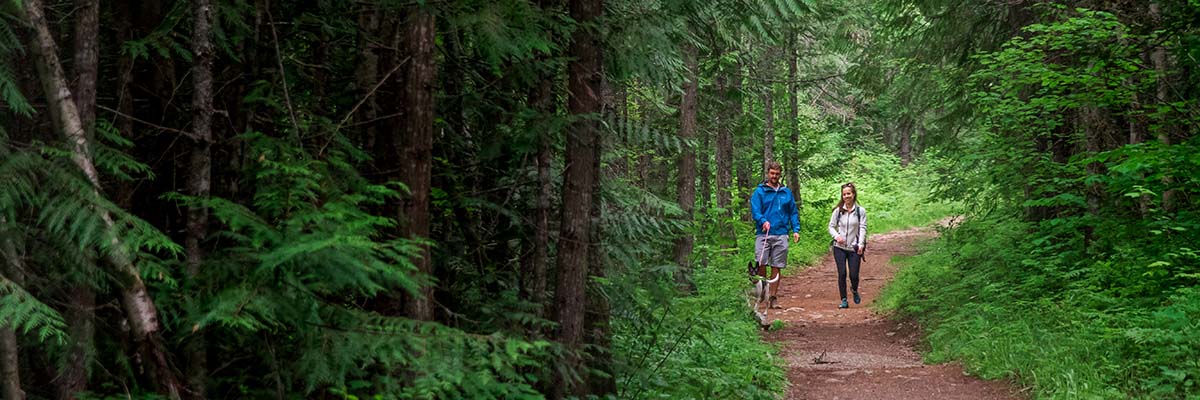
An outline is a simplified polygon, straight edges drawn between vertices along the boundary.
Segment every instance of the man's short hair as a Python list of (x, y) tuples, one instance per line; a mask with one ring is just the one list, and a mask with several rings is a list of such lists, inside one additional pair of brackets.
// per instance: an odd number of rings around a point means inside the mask
[(782, 172), (782, 164), (777, 161), (771, 160), (773, 161), (768, 161), (766, 165), (766, 170), (768, 171), (773, 170), (777, 170), (781, 172)]

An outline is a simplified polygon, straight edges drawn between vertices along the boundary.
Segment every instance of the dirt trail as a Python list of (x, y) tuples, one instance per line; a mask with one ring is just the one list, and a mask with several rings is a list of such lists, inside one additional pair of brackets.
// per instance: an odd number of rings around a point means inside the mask
[(768, 341), (779, 343), (788, 368), (789, 386), (785, 399), (1019, 399), (1024, 398), (1017, 389), (1003, 382), (985, 381), (966, 375), (957, 364), (924, 365), (915, 347), (919, 342), (919, 329), (912, 324), (893, 321), (873, 312), (869, 308), (883, 286), (894, 276), (897, 266), (888, 262), (893, 256), (915, 254), (914, 241), (936, 235), (932, 228), (918, 228), (873, 236), (869, 253), (861, 268), (860, 291), (863, 297), (862, 305), (850, 303), (849, 309), (838, 309), (839, 298), (832, 256), (828, 255), (818, 264), (794, 276), (785, 276), (778, 297), (783, 310), (771, 310), (770, 319), (786, 320), (786, 329), (765, 334)]

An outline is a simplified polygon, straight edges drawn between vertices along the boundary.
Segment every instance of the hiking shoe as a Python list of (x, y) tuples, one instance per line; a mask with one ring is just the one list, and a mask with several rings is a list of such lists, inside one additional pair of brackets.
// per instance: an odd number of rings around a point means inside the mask
[(840, 306), (839, 304), (838, 308), (843, 309), (844, 309), (848, 308), (848, 304), (847, 299), (843, 298), (841, 300)]
[(772, 309), (781, 309), (784, 308), (777, 304), (777, 300), (776, 296), (771, 296), (769, 299), (769, 308)]
[(860, 304), (861, 300), (860, 294), (856, 291), (854, 291), (853, 294), (853, 300), (855, 304)]

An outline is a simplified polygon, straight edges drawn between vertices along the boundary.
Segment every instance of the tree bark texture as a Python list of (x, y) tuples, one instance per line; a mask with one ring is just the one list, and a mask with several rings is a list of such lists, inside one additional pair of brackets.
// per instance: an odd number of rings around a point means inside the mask
[(903, 120), (900, 125), (899, 130), (899, 152), (901, 167), (907, 167), (912, 159), (911, 139), (913, 130), (915, 125), (913, 120), (909, 117), (903, 117)]
[[(76, 282), (67, 289), (68, 304), (64, 314), (70, 336), (71, 344), (55, 385), (56, 398), (70, 400), (76, 399), (76, 394), (87, 389), (89, 378), (87, 368), (95, 331), (94, 316), (96, 293), (89, 284)], [(90, 140), (94, 137), (97, 95), (97, 81), (99, 65), (99, 3), (95, 0), (79, 0), (76, 4), (74, 71), (75, 75), (74, 99), (84, 134)]]
[[(751, 175), (751, 168), (752, 162), (746, 162), (738, 163), (738, 149), (749, 154), (754, 146), (755, 134), (748, 132), (741, 132), (738, 128), (745, 112), (744, 98), (742, 96), (743, 80), (740, 74), (744, 72), (742, 67), (737, 67), (733, 82), (733, 95), (736, 100), (727, 104), (730, 108), (732, 129), (731, 136), (730, 161), (733, 172), (736, 176), (736, 182), (731, 185), (731, 196), (741, 205), (748, 205), (751, 192), (747, 189), (754, 186), (754, 179)], [(739, 213), (743, 221), (749, 222), (750, 216), (747, 208), (746, 213)], [(736, 237), (736, 230), (730, 232), (730, 237)]]
[[(798, 172), (801, 161), (797, 156), (800, 152), (798, 110), (798, 49), (793, 47), (789, 49), (788, 74), (788, 94), (789, 102), (788, 121), (790, 137), (791, 151), (786, 157), (787, 161), (785, 167), (788, 177), (788, 184), (792, 193), (798, 209), (802, 208), (799, 176)], [(794, 36), (792, 42), (795, 43)]]
[[(523, 298), (536, 305), (536, 315), (546, 318), (546, 268), (550, 260), (550, 232), (551, 198), (554, 188), (550, 175), (553, 146), (553, 136), (549, 125), (544, 122), (553, 118), (557, 107), (554, 101), (554, 81), (557, 75), (552, 71), (544, 71), (542, 76), (529, 92), (528, 103), (538, 114), (538, 121), (544, 121), (538, 133), (538, 153), (535, 160), (538, 171), (538, 196), (535, 200), (534, 225), (533, 255), (529, 262), (523, 263), (527, 268), (521, 272), (521, 288)], [(559, 4), (559, 0), (539, 0), (537, 5), (545, 11)]]
[[(588, 346), (588, 371), (592, 371), (586, 378), (586, 388), (581, 388), (573, 393), (581, 397), (592, 395), (602, 398), (606, 395), (616, 393), (616, 385), (610, 337), (610, 328), (611, 308), (602, 285), (590, 279), (587, 282), (586, 314), (585, 325)], [(588, 277), (604, 278), (606, 274), (602, 241), (603, 230), (601, 194), (603, 141), (598, 133), (593, 148), (593, 168), (596, 173), (592, 175), (591, 190), (593, 197), (589, 214), (591, 222), (590, 248), (588, 254)], [(612, 111), (610, 97), (606, 97), (606, 114)], [(616, 115), (605, 115), (611, 119)]]
[[(142, 361), (148, 363), (147, 372), (156, 391), (173, 399), (179, 399), (184, 387), (170, 366), (165, 348), (160, 338), (161, 330), (157, 310), (139, 273), (113, 229), (115, 223), (109, 213), (97, 209), (105, 225), (111, 250), (105, 255), (108, 261), (112, 265), (120, 287), (122, 304), (129, 320), (132, 335), (138, 346)], [(99, 196), (101, 192), (99, 177), (89, 150), (89, 141), (57, 54), (57, 48), (45, 17), (41, 0), (25, 0), (23, 10), (32, 30), (30, 46), (55, 127), (62, 133), (72, 154), (72, 160), (93, 185), (95, 194)]]
[(763, 94), (765, 124), (764, 135), (764, 155), (762, 167), (762, 176), (766, 177), (766, 164), (775, 159), (774, 150), (775, 134), (773, 100), (773, 93), (769, 90)]
[(733, 127), (736, 121), (735, 114), (732, 110), (733, 94), (727, 78), (721, 76), (718, 80), (723, 102), (720, 120), (718, 124), (716, 143), (716, 157), (715, 161), (716, 175), (715, 187), (717, 207), (725, 210), (726, 215), (729, 215), (729, 209), (731, 201), (732, 171), (733, 166), (732, 155)]
[[(187, 187), (190, 195), (199, 199), (207, 199), (211, 191), (211, 158), (213, 102), (213, 66), (215, 55), (211, 37), (213, 20), (213, 6), (210, 0), (195, 0), (193, 7), (194, 26), (193, 39), (194, 64), (192, 68), (193, 88), (192, 124), (193, 136), (193, 145), (190, 156)], [(188, 207), (187, 214), (185, 248), (187, 260), (187, 272), (190, 278), (196, 278), (204, 259), (201, 243), (206, 239), (209, 215), (207, 207), (199, 204)], [(205, 385), (207, 374), (207, 355), (204, 331), (194, 333), (185, 346), (188, 353), (188, 383), (196, 398), (205, 398)]]
[(700, 136), (700, 147), (697, 156), (697, 173), (700, 185), (696, 211), (701, 215), (705, 215), (712, 203), (712, 176), (711, 163), (712, 145), (711, 134), (706, 130), (701, 130), (696, 133)]
[[(1171, 104), (1170, 91), (1171, 82), (1168, 70), (1170, 61), (1165, 46), (1158, 44), (1151, 51), (1151, 63), (1156, 72), (1157, 83), (1156, 88), (1156, 104)], [(1176, 208), (1175, 202), (1178, 195), (1177, 191), (1169, 188), (1173, 186), (1173, 179), (1164, 176), (1163, 181), (1168, 189), (1162, 192), (1162, 209), (1169, 212)], [(1163, 27), (1163, 17), (1161, 9), (1161, 5), (1158, 1), (1154, 1), (1149, 4), (1149, 15), (1151, 19), (1151, 25), (1157, 29)], [(1171, 123), (1165, 123), (1159, 128), (1158, 139), (1163, 145), (1171, 145), (1173, 141), (1172, 135), (1173, 131)]]
[[(399, 147), (401, 168), (400, 176), (410, 192), (402, 201), (401, 211), (404, 222), (403, 236), (414, 238), (427, 238), (430, 232), (429, 219), (432, 167), (432, 153), (435, 103), (434, 94), (436, 69), (434, 52), (435, 20), (431, 10), (419, 6), (411, 10), (405, 28), (408, 62), (403, 86), (404, 112), (403, 130), (400, 135), (403, 145)], [(405, 303), (406, 313), (415, 320), (433, 320), (433, 286), (424, 283), (418, 294)], [(422, 246), (420, 258), (414, 261), (421, 277), (433, 277), (432, 265), (429, 247)]]
[[(555, 117), (555, 98), (553, 90), (554, 77), (552, 72), (547, 71), (531, 90), (528, 96), (528, 103), (537, 112), (538, 130), (536, 161), (538, 189), (535, 202), (533, 250), (532, 259), (524, 264), (526, 269), (522, 274), (522, 287), (523, 297), (538, 306), (538, 315), (543, 316), (545, 298), (547, 283), (547, 267), (549, 259), (551, 201), (553, 186), (551, 180), (551, 170), (553, 141), (550, 129), (551, 124), (545, 122)], [(540, 5), (545, 9), (548, 5), (544, 0)]]
[[(684, 145), (678, 161), (678, 174), (677, 191), (679, 205), (684, 213), (683, 218), (689, 225), (693, 220), (693, 211), (696, 200), (696, 150), (686, 143), (695, 139), (697, 128), (698, 52), (695, 46), (688, 44), (684, 50), (685, 63), (687, 70), (687, 78), (683, 86), (683, 95), (680, 107), (680, 125), (679, 136)], [(675, 277), (677, 286), (690, 292), (694, 287), (691, 278), (691, 265), (688, 259), (693, 250), (694, 238), (688, 231), (676, 240), (673, 253), (675, 262), (679, 267)]]
[(88, 354), (93, 345), (95, 333), (95, 311), (96, 293), (87, 283), (74, 285), (67, 294), (69, 304), (64, 316), (66, 320), (69, 334), (72, 342), (66, 359), (55, 385), (57, 399), (75, 399), (77, 393), (86, 390), (89, 382), (88, 365), (91, 359)]
[(98, 0), (77, 0), (76, 5), (76, 12), (74, 70), (76, 77), (76, 82), (74, 95), (82, 125), (90, 139), (93, 133), (96, 114), (97, 81), (99, 65), (99, 4)]
[[(0, 326), (0, 392), (4, 399), (19, 400), (24, 400), (25, 396), (20, 379), (19, 346), (15, 330), (8, 326)], [(24, 285), (23, 277), (25, 269), (20, 255), (16, 250), (16, 246), (10, 238), (4, 236), (0, 241), (0, 258), (3, 258), (4, 264), (0, 265), (0, 279), (6, 279), (17, 285)], [(4, 217), (0, 215), (0, 228), (8, 223)]]
[(17, 339), (14, 330), (8, 327), (0, 327), (0, 374), (2, 381), (2, 387), (0, 387), (0, 394), (3, 394), (3, 399), (22, 400), (25, 398), (21, 385), (19, 369), (19, 351)]
[[(590, 211), (595, 197), (592, 181), (597, 172), (594, 147), (599, 145), (599, 124), (593, 118), (583, 118), (576, 121), (568, 128), (566, 146), (566, 165), (563, 177), (562, 221), (558, 244), (557, 261), (558, 275), (556, 292), (557, 320), (559, 324), (558, 340), (569, 353), (566, 370), (577, 371), (580, 360), (575, 356), (582, 350), (580, 345), (583, 338), (591, 227)], [(572, 0), (569, 4), (569, 15), (580, 25), (573, 33), (569, 49), (571, 61), (568, 70), (568, 112), (574, 116), (595, 115), (601, 111), (602, 57), (599, 33), (587, 25), (597, 20), (603, 12), (602, 0)], [(556, 386), (552, 398), (561, 398), (569, 394), (579, 394), (575, 382), (562, 382)]]

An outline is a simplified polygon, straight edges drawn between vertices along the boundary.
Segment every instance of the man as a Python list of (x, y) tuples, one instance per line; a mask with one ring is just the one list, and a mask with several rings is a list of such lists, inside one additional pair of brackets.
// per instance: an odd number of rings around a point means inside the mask
[[(782, 167), (779, 162), (771, 161), (767, 163), (767, 179), (757, 187), (750, 199), (750, 208), (756, 227), (755, 256), (758, 265), (758, 274), (766, 277), (766, 267), (770, 265), (772, 273), (769, 279), (773, 280), (779, 276), (781, 269), (786, 267), (788, 246), (787, 235), (791, 231), (793, 242), (798, 242), (800, 227), (797, 208), (791, 191), (781, 183)], [(777, 283), (770, 289), (769, 308), (782, 308), (775, 303), (779, 284)]]

